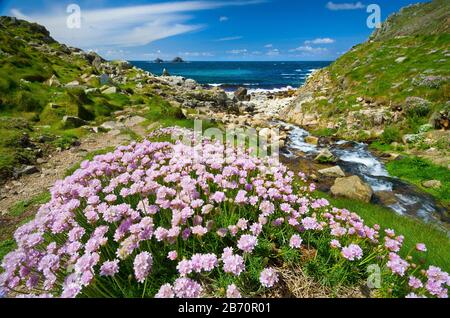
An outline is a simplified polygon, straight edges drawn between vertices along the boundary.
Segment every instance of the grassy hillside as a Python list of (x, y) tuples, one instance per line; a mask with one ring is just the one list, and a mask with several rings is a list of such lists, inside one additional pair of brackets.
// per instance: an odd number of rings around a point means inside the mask
[[(450, 60), (450, 36), (448, 23), (450, 8), (450, 2), (437, 0), (428, 3), (410, 6), (393, 15), (371, 36), (370, 40), (353, 48), (328, 67), (314, 74), (300, 91), (298, 100), (286, 113), (291, 121), (306, 125), (311, 124), (313, 129), (334, 133), (341, 137), (364, 140), (378, 139), (385, 143), (402, 142), (402, 136), (409, 134), (423, 134), (416, 139), (426, 139), (425, 133), (434, 129), (448, 129), (448, 115), (450, 108)], [(428, 143), (427, 147), (449, 148), (448, 133), (439, 140), (435, 139)]]
[[(139, 104), (150, 105), (158, 104), (161, 99), (154, 99), (153, 86), (149, 85), (143, 88), (139, 93), (135, 93), (136, 82), (130, 81), (144, 72), (130, 67), (122, 67), (119, 62), (107, 62), (94, 53), (86, 53), (78, 49), (68, 47), (53, 40), (46, 29), (39, 25), (8, 17), (0, 17), (0, 182), (13, 175), (14, 171), (24, 165), (32, 165), (36, 163), (37, 158), (54, 149), (68, 147), (77, 139), (88, 132), (82, 125), (63, 121), (64, 116), (77, 117), (91, 126), (95, 126), (106, 120), (126, 106)], [(116, 87), (116, 92), (107, 94), (102, 92), (109, 87)]]
[(436, 0), (423, 4), (417, 4), (408, 6), (402, 9), (398, 14), (394, 14), (388, 18), (380, 29), (376, 30), (370, 39), (373, 40), (384, 40), (391, 39), (398, 36), (410, 35), (435, 34), (450, 33), (450, 27), (448, 21), (449, 9), (447, 0)]

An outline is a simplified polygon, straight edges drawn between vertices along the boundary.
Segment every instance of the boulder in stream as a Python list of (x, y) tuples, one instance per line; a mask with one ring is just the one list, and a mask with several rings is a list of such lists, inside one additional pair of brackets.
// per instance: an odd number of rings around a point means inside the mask
[(367, 184), (362, 181), (358, 176), (349, 176), (351, 177), (337, 178), (334, 184), (331, 188), (331, 193), (335, 196), (348, 198), (365, 202), (370, 202), (371, 198), (372, 198), (373, 192), (372, 188)]
[(318, 173), (323, 176), (328, 177), (336, 178), (339, 177), (345, 177), (345, 174), (342, 169), (338, 166), (328, 168), (319, 170)]
[(335, 162), (336, 160), (334, 156), (330, 151), (329, 149), (325, 148), (324, 150), (323, 148), (315, 158), (314, 160), (320, 163), (328, 163)]

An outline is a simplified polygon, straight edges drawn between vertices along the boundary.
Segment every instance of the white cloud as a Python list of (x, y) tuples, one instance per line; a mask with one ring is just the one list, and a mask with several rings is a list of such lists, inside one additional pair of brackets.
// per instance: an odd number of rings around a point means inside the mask
[(226, 16), (221, 16), (219, 19), (220, 22), (225, 22), (229, 20), (230, 19)]
[(273, 49), (269, 51), (265, 54), (267, 55), (270, 56), (276, 56), (280, 55), (280, 51), (277, 49)]
[(190, 57), (210, 57), (214, 56), (214, 54), (210, 52), (181, 52), (178, 54), (183, 56)]
[(245, 54), (249, 51), (246, 49), (235, 49), (233, 50), (227, 51), (228, 54), (234, 54), (236, 55), (241, 54)]
[(316, 54), (323, 53), (329, 51), (325, 48), (318, 47), (316, 48), (312, 47), (308, 45), (304, 46), (301, 46), (297, 48), (289, 50), (289, 52), (300, 52), (312, 54)]
[(268, 44), (263, 47), (267, 48), (272, 48), (273, 46), (273, 44)]
[(326, 8), (330, 10), (336, 11), (343, 10), (352, 10), (365, 9), (366, 7), (362, 2), (350, 3), (334, 3), (330, 1), (326, 4)]
[(317, 39), (305, 41), (305, 44), (330, 44), (335, 43), (335, 40), (331, 38), (315, 38)]
[(226, 37), (215, 40), (217, 42), (229, 41), (233, 41), (243, 39), (243, 36), (229, 36), (231, 37)]
[(68, 15), (64, 7), (52, 8), (45, 8), (45, 13), (28, 15), (16, 8), (11, 10), (11, 14), (16, 17), (39, 23), (47, 27), (55, 39), (70, 45), (84, 48), (94, 46), (117, 46), (128, 47), (145, 45), (161, 39), (202, 29), (206, 25), (189, 23), (193, 17), (185, 13), (222, 8), (229, 6), (241, 6), (257, 4), (265, 1), (262, 0), (241, 0), (232, 2), (222, 1), (188, 1), (168, 2), (155, 4), (117, 7), (97, 9), (81, 9), (81, 29), (68, 29), (66, 22)]

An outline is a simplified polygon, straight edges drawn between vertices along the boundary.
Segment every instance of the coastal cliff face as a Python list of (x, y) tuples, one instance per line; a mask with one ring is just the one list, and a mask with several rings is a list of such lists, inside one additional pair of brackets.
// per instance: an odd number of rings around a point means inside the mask
[(448, 118), (450, 106), (449, 97), (450, 61), (450, 51), (448, 47), (450, 42), (449, 21), (450, 3), (446, 1), (436, 0), (429, 3), (414, 5), (405, 8), (385, 21), (380, 29), (376, 30), (367, 42), (356, 46), (328, 67), (314, 73), (303, 87), (298, 90), (298, 96), (294, 102), (282, 112), (281, 116), (291, 122), (305, 127), (320, 135), (337, 136), (341, 138), (361, 140), (379, 140), (385, 143), (422, 141), (432, 143), (428, 146), (448, 148), (448, 132), (436, 132), (436, 130), (447, 130), (449, 126)]

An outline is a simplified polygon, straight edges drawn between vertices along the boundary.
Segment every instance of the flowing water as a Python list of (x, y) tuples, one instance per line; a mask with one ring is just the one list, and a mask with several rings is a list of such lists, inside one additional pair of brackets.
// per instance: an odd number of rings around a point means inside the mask
[[(448, 228), (440, 218), (445, 212), (445, 208), (438, 205), (433, 197), (425, 193), (421, 192), (414, 186), (389, 175), (382, 161), (371, 153), (368, 149), (368, 144), (342, 140), (326, 145), (337, 159), (336, 165), (340, 166), (347, 175), (357, 175), (362, 178), (365, 182), (371, 186), (375, 194), (373, 201), (389, 208), (402, 215), (408, 215)], [(290, 129), (289, 137), (286, 145), (285, 156), (289, 158), (298, 156), (298, 152), (303, 153), (305, 157), (311, 160), (321, 151), (322, 147), (306, 143), (305, 139), (309, 134), (306, 130), (294, 125), (283, 123), (282, 124)], [(387, 203), (379, 199), (382, 193), (388, 193), (390, 198)]]

